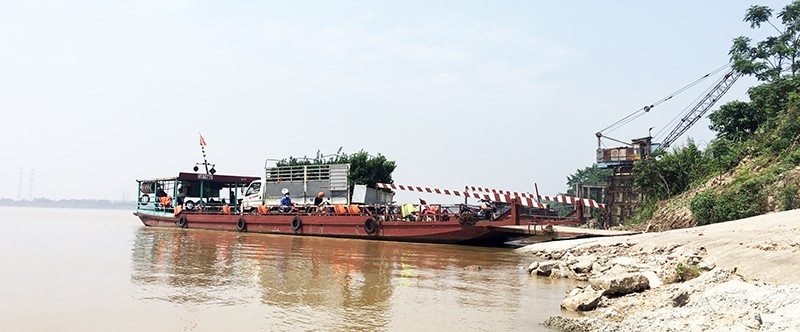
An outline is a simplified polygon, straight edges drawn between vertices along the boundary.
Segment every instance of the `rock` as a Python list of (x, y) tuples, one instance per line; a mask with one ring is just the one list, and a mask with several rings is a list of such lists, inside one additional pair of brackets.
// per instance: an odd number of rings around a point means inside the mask
[(602, 290), (595, 290), (591, 287), (588, 287), (573, 295), (576, 292), (571, 292), (569, 296), (564, 299), (561, 304), (562, 308), (575, 311), (590, 311), (595, 309), (602, 298), (603, 292)]
[(591, 271), (593, 265), (593, 261), (589, 259), (581, 259), (583, 260), (579, 260), (571, 266), (572, 271), (576, 272), (577, 273), (587, 273)]
[(566, 262), (559, 262), (557, 266), (561, 278), (570, 278), (575, 279), (577, 276), (569, 267)]
[(612, 265), (611, 268), (607, 269), (606, 271), (602, 271), (604, 274), (609, 276), (620, 275), (630, 273), (634, 271), (631, 271), (627, 268), (623, 266), (619, 265)]
[(663, 285), (663, 281), (655, 271), (645, 271), (641, 273), (648, 279), (649, 287), (650, 288), (654, 288), (659, 287)]
[(750, 316), (750, 317), (744, 320), (743, 324), (747, 327), (753, 330), (760, 330), (762, 326), (763, 322), (760, 313), (756, 312), (748, 312), (748, 316)]
[(608, 324), (602, 324), (594, 323), (584, 318), (571, 318), (559, 316), (550, 316), (544, 323), (544, 325), (550, 327), (559, 331), (570, 332), (579, 332), (588, 331), (599, 330), (599, 328)]
[(689, 298), (689, 294), (686, 290), (681, 290), (672, 296), (672, 305), (675, 307), (682, 307), (688, 303)]
[(536, 270), (537, 275), (549, 276), (551, 273), (553, 269), (557, 264), (557, 262), (555, 261), (547, 261), (543, 262), (540, 262)]
[(570, 291), (566, 297), (572, 297), (576, 296), (582, 292), (584, 288), (580, 286), (577, 286)]
[(614, 257), (610, 262), (610, 264), (615, 265), (630, 266), (634, 266), (637, 262), (636, 260), (630, 257)]
[(714, 263), (706, 261), (703, 261), (698, 264), (698, 268), (703, 271), (709, 271), (713, 270), (716, 266)]
[(650, 287), (648, 278), (640, 273), (627, 273), (619, 275), (603, 277), (589, 280), (589, 282), (593, 289), (603, 290), (605, 295), (615, 295), (613, 296), (623, 295), (635, 292), (640, 292)]
[(556, 265), (552, 267), (549, 277), (552, 279), (567, 278), (573, 278), (577, 277), (574, 272), (572, 272), (564, 262), (559, 261)]
[(539, 263), (538, 261), (530, 264), (527, 269), (527, 272), (530, 274), (534, 271), (538, 269), (539, 265)]
[(552, 260), (556, 260), (561, 258), (564, 254), (562, 251), (556, 250), (554, 250), (543, 256), (546, 258)]
[(665, 252), (670, 253), (671, 253), (676, 249), (679, 247), (681, 247), (681, 244), (675, 243), (669, 245), (665, 248)]
[(613, 267), (609, 266), (600, 264), (594, 264), (593, 267), (593, 272), (596, 274), (603, 274), (610, 270)]
[(580, 281), (588, 281), (589, 279), (589, 275), (587, 274), (576, 274), (574, 278), (575, 280)]

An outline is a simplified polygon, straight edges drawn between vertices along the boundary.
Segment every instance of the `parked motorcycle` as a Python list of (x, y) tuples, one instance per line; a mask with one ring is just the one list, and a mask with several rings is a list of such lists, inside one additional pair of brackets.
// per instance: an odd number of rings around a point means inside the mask
[(400, 206), (394, 205), (396, 202), (392, 201), (387, 203), (376, 206), (374, 214), (380, 219), (386, 221), (394, 221), (399, 219), (401, 214)]
[(478, 207), (471, 206), (464, 204), (460, 205), (459, 217), (458, 219), (461, 224), (469, 225), (473, 225), (482, 220), (493, 220), (496, 207), (494, 203), (488, 200), (481, 199)]

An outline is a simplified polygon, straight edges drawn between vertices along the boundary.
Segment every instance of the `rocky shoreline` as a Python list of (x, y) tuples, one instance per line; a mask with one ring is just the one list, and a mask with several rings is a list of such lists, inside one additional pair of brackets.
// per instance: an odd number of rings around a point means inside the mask
[(800, 331), (800, 209), (701, 227), (620, 237), (584, 239), (533, 244), (519, 249), (534, 255), (534, 261), (527, 269), (534, 278), (568, 278), (585, 281), (585, 285), (572, 289), (561, 304), (563, 310), (580, 312), (582, 317), (551, 317), (544, 324), (549, 327), (565, 331)]

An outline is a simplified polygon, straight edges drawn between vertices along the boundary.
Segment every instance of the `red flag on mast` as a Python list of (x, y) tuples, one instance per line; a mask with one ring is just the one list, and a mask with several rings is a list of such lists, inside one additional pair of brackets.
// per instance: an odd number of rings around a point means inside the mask
[(200, 135), (200, 146), (205, 146), (207, 145), (201, 133)]

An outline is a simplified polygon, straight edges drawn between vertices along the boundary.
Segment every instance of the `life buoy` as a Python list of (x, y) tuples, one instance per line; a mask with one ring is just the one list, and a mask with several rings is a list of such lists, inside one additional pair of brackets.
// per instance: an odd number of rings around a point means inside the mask
[(144, 205), (148, 204), (150, 200), (149, 195), (145, 194), (141, 196), (139, 202), (140, 205)]
[(178, 227), (183, 228), (187, 228), (187, 220), (186, 216), (181, 216), (176, 223)]
[(195, 207), (195, 202), (192, 201), (192, 200), (188, 200), (184, 202), (184, 207), (188, 210), (193, 210)]
[(247, 225), (245, 219), (242, 217), (240, 217), (237, 222), (236, 226), (238, 231), (241, 232), (246, 232), (247, 230)]
[(378, 229), (378, 224), (376, 220), (372, 218), (369, 218), (365, 220), (364, 225), (364, 229), (366, 233), (371, 235), (376, 233)]
[(292, 228), (295, 232), (299, 231), (302, 227), (302, 220), (298, 217), (294, 217), (291, 222), (291, 226)]

